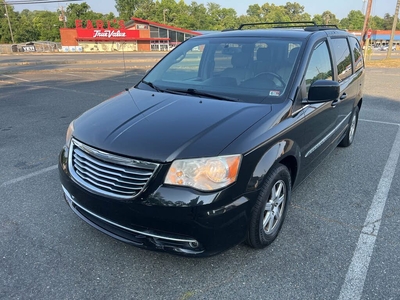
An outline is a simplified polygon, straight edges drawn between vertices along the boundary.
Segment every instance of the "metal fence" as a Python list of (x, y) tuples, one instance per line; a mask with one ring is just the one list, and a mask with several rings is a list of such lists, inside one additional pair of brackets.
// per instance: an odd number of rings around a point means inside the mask
[(41, 53), (46, 52), (56, 52), (61, 51), (61, 43), (52, 42), (46, 41), (37, 41), (33, 42), (16, 44), (0, 44), (0, 54), (13, 53), (23, 52), (24, 53), (30, 52), (31, 53), (37, 52)]

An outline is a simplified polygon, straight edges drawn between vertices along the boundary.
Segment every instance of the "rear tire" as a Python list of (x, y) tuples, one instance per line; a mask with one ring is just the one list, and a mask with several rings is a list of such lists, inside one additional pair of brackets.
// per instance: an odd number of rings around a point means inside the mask
[(250, 221), (246, 243), (253, 248), (260, 249), (266, 247), (274, 241), (278, 234), (281, 228), (286, 215), (288, 205), (290, 201), (291, 193), (291, 176), (289, 171), (285, 165), (277, 164), (276, 166), (272, 167), (266, 176), (266, 178), (257, 200), (253, 208)]
[(346, 134), (338, 146), (341, 147), (347, 147), (351, 145), (353, 143), (356, 130), (358, 122), (359, 111), (359, 107), (357, 106), (356, 106), (353, 111), (352, 115), (351, 116), (351, 120), (348, 128)]

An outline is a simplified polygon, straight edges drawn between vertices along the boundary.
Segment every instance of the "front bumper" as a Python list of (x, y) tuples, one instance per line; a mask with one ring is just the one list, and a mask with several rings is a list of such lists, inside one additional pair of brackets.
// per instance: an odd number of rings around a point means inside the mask
[(64, 148), (60, 154), (59, 167), (60, 178), (66, 200), (71, 209), (81, 218), (89, 224), (112, 237), (135, 246), (152, 250), (164, 251), (180, 255), (193, 256), (208, 256), (216, 254), (236, 245), (245, 239), (247, 231), (248, 217), (250, 213), (251, 204), (255, 198), (255, 193), (237, 197), (232, 197), (232, 191), (227, 190), (216, 193), (199, 193), (190, 189), (158, 185), (154, 187), (150, 184), (148, 190), (136, 199), (125, 201), (108, 198), (90, 192), (76, 183), (68, 172), (66, 150)]

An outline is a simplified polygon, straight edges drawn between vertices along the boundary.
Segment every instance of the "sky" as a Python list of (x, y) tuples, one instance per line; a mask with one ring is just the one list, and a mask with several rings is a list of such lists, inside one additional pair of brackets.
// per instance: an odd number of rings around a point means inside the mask
[[(262, 5), (268, 2), (268, 3), (278, 5), (283, 5), (287, 2), (296, 2), (305, 7), (305, 11), (311, 15), (320, 14), (325, 11), (328, 10), (335, 14), (338, 19), (346, 17), (351, 10), (363, 10), (366, 6), (367, 0), (273, 0), (275, 1), (267, 0), (236, 1), (228, 0), (193, 0), (200, 4), (206, 5), (209, 2), (213, 2), (218, 4), (223, 8), (231, 8), (235, 9), (238, 15), (246, 14), (246, 11), (249, 5), (256, 4)], [(393, 15), (395, 11), (397, 0), (374, 0), (373, 2), (371, 15), (376, 16), (383, 17), (385, 13), (389, 13)], [(93, 11), (101, 13), (107, 13), (112, 12), (117, 15), (118, 15), (115, 8), (115, 1), (111, 0), (87, 0), (80, 2), (69, 2), (72, 3), (80, 3), (85, 2), (90, 6)], [(59, 2), (61, 3), (38, 4), (30, 5), (14, 5), (15, 10), (20, 11), (24, 9), (35, 10), (46, 10), (55, 11), (62, 6), (67, 7), (68, 3)], [(185, 3), (190, 4), (192, 0), (185, 0)]]

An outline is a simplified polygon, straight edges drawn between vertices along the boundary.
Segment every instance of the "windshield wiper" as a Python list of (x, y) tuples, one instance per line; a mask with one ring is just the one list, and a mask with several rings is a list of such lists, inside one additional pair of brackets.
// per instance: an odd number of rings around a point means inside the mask
[(166, 92), (178, 94), (187, 94), (202, 97), (206, 97), (214, 99), (222, 100), (226, 101), (239, 102), (239, 99), (219, 95), (201, 91), (195, 89), (189, 88), (189, 89), (181, 91), (180, 90), (176, 90), (168, 89), (164, 91)]
[(151, 82), (142, 80), (142, 84), (143, 83), (149, 86), (153, 89), (157, 91), (158, 92), (164, 92), (164, 91), (156, 86)]

